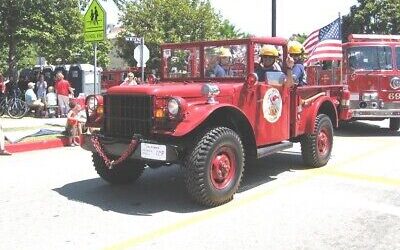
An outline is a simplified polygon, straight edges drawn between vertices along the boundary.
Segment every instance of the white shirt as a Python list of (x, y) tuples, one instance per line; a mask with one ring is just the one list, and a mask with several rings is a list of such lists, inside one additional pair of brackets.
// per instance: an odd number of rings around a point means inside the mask
[(51, 93), (47, 93), (46, 98), (47, 105), (52, 106), (56, 106), (57, 104), (57, 97), (55, 93), (49, 92)]

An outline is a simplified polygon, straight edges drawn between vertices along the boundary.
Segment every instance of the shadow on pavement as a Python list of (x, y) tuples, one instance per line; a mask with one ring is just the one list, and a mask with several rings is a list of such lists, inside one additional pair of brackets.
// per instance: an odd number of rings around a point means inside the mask
[(335, 136), (346, 137), (377, 137), (396, 136), (400, 136), (400, 132), (398, 131), (393, 131), (388, 128), (383, 127), (376, 125), (360, 122), (347, 122), (349, 123), (344, 123), (340, 125), (339, 129), (334, 130), (334, 134)]
[[(106, 211), (112, 211), (127, 214), (147, 216), (164, 211), (170, 211), (180, 213), (188, 213), (208, 209), (193, 202), (186, 192), (183, 174), (178, 165), (171, 165), (173, 166), (156, 169), (146, 168), (145, 172), (137, 182), (129, 185), (116, 186), (110, 185), (100, 178), (89, 179), (77, 182), (70, 183), (53, 190), (68, 199), (85, 203), (98, 207)], [(294, 169), (299, 170), (304, 169), (300, 153), (286, 152), (282, 152), (260, 160), (253, 166), (246, 168), (241, 186), (238, 192), (242, 192), (277, 179), (279, 174)]]

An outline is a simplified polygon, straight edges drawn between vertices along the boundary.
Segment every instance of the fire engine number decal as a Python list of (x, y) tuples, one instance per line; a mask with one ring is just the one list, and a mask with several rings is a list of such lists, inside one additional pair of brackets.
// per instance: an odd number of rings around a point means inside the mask
[(388, 99), (391, 100), (400, 100), (400, 93), (389, 93), (388, 95)]
[(269, 122), (271, 123), (275, 123), (280, 117), (282, 113), (282, 99), (280, 94), (278, 90), (274, 88), (271, 88), (266, 92), (264, 96), (262, 105), (264, 118)]

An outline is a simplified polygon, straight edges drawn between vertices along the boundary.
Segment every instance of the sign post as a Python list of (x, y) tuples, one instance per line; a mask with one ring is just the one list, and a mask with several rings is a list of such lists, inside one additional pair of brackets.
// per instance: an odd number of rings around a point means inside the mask
[(141, 37), (140, 40), (140, 45), (135, 48), (134, 51), (134, 58), (138, 63), (138, 64), (141, 68), (141, 75), (143, 82), (144, 80), (144, 70), (145, 64), (149, 59), (149, 50), (145, 44), (144, 43), (144, 37)]
[(93, 94), (96, 94), (97, 59), (97, 42), (105, 40), (106, 36), (106, 12), (98, 1), (99, 0), (92, 0), (89, 7), (84, 15), (84, 38), (86, 42), (93, 42), (94, 48), (94, 77)]

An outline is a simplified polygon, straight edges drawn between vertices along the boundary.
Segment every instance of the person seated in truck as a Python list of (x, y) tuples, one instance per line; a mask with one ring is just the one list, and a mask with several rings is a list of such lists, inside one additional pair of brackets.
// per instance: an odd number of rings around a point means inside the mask
[(288, 45), (288, 52), (290, 56), (291, 57), (292, 57), (294, 61), (294, 65), (292, 71), (293, 76), (295, 84), (299, 85), (297, 86), (302, 86), (306, 85), (306, 79), (305, 68), (303, 64), (303, 59), (305, 50), (304, 49), (303, 45), (297, 41), (290, 41)]
[(210, 77), (223, 77), (230, 76), (230, 71), (229, 66), (231, 61), (232, 55), (229, 49), (227, 48), (222, 47), (217, 50), (217, 60), (213, 66), (212, 70), (210, 73)]
[(260, 50), (259, 55), (260, 57), (260, 61), (255, 70), (256, 73), (260, 82), (265, 80), (266, 72), (270, 72), (274, 71), (278, 72), (282, 71), (280, 66), (278, 65), (277, 60), (278, 62), (279, 53), (276, 47), (272, 45), (263, 45)]
[[(265, 81), (268, 77), (269, 74), (274, 72), (279, 73), (283, 73), (280, 75), (284, 75), (284, 72), (282, 72), (282, 69), (278, 62), (279, 52), (275, 46), (271, 45), (263, 45), (260, 50), (259, 55), (261, 59), (258, 66), (255, 70), (256, 75), (257, 74), (259, 82)], [(286, 60), (287, 70), (286, 74), (292, 75), (292, 69), (294, 65), (294, 60), (289, 55)], [(292, 77), (284, 77), (284, 79), (280, 79), (281, 83), (289, 87), (293, 86), (294, 82)], [(277, 73), (273, 75), (278, 75)]]

